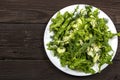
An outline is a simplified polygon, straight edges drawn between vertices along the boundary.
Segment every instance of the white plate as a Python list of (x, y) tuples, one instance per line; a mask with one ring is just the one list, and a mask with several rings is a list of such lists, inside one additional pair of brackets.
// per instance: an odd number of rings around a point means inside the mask
[[(53, 33), (49, 31), (50, 24), (52, 23), (51, 20), (52, 19), (50, 19), (46, 27), (44, 34), (44, 45), (46, 53), (51, 62), (60, 70), (68, 74), (76, 76), (84, 76), (93, 75), (89, 73), (80, 72), (73, 70), (72, 70), (67, 67), (62, 67), (58, 58), (54, 56), (53, 57), (53, 52), (47, 49), (48, 47), (47, 48), (46, 44), (51, 41), (50, 35), (53, 35)], [(100, 12), (99, 17), (103, 18), (101, 17), (103, 17), (107, 19), (108, 19), (108, 23), (107, 24), (112, 33), (117, 33), (116, 29), (112, 21), (108, 16), (109, 15), (105, 14), (101, 9)], [(67, 11), (69, 12), (73, 12), (76, 7), (77, 6), (79, 5), (79, 9), (81, 9), (85, 7), (87, 5), (85, 4), (76, 4), (76, 5), (72, 5), (64, 8), (59, 11), (62, 13), (63, 13)], [(110, 40), (109, 39), (109, 44), (110, 44), (114, 52), (112, 59), (113, 59), (116, 53), (117, 48), (118, 44), (118, 37), (117, 36), (115, 37)], [(96, 64), (94, 67), (93, 67), (97, 74), (98, 71), (98, 68)], [(101, 68), (101, 70), (102, 70), (108, 66), (108, 64), (104, 64)], [(55, 13), (52, 18), (55, 18), (57, 13)], [(93, 6), (93, 9), (95, 9), (97, 8)]]

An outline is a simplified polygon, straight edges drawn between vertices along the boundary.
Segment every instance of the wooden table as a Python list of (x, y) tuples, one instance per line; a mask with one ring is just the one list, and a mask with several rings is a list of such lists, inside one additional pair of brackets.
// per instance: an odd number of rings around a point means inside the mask
[[(55, 67), (48, 59), (45, 52), (43, 44), (43, 36), (46, 25), (51, 16), (57, 11), (66, 6), (68, 6), (74, 4), (89, 4), (95, 6), (99, 8), (109, 15), (113, 21), (117, 29), (117, 31), (120, 31), (120, 0), (69, 0), (21, 0), (0, 0), (0, 80), (120, 80), (120, 44), (118, 47), (117, 53), (113, 61), (113, 64), (108, 66), (108, 67), (99, 74), (91, 75), (93, 76), (83, 77), (79, 77), (71, 76), (62, 72)], [(120, 42), (120, 37), (119, 39), (119, 44)]]

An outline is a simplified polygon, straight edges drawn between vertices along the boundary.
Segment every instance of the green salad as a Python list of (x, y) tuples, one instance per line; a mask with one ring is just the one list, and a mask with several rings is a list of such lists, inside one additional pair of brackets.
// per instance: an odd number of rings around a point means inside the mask
[(65, 13), (61, 14), (61, 12), (58, 12), (56, 16), (56, 17), (51, 19), (52, 22), (50, 26), (50, 32), (53, 32), (53, 34), (51, 37), (52, 41), (50, 41), (47, 45), (49, 50), (51, 50), (54, 54), (54, 56), (57, 56), (60, 60), (61, 65), (64, 67), (66, 66), (71, 69), (74, 70), (87, 73), (91, 73), (94, 74), (95, 72), (93, 68), (92, 67), (96, 64), (98, 64), (99, 70), (100, 73), (101, 67), (102, 65), (106, 63), (107, 64), (111, 64), (112, 54), (109, 54), (110, 51), (114, 52), (108, 42), (110, 39), (117, 35), (120, 35), (120, 33), (115, 34), (110, 31), (107, 25), (107, 19), (103, 18), (101, 18), (97, 15), (99, 15), (99, 9), (95, 9), (94, 11), (92, 6), (86, 6), (83, 9), (79, 10), (79, 6), (77, 6), (74, 11), (75, 12), (70, 12), (66, 11)]

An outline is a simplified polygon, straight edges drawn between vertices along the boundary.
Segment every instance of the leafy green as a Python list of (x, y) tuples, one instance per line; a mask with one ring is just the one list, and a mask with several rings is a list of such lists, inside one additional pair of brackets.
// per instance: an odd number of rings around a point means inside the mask
[(87, 73), (95, 73), (95, 72), (92, 67), (97, 63), (99, 66), (99, 71), (101, 67), (101, 66), (106, 63), (107, 64), (111, 64), (112, 55), (109, 54), (110, 51), (112, 51), (112, 49), (108, 42), (109, 40), (115, 36), (120, 36), (120, 33), (115, 34), (110, 31), (109, 30), (107, 24), (108, 21), (104, 18), (99, 18), (99, 10), (97, 9), (93, 10), (92, 7), (93, 6), (87, 6), (79, 11), (78, 12), (79, 6), (77, 6), (74, 11), (75, 12), (67, 12), (67, 11), (63, 14), (62, 15), (59, 11), (57, 14), (56, 18), (51, 19), (52, 23), (50, 26), (50, 32), (51, 30), (54, 34), (55, 35), (51, 36), (52, 40), (47, 45), (49, 50), (53, 51), (54, 55), (58, 57), (62, 66), (66, 66), (71, 69), (74, 70), (81, 71)]

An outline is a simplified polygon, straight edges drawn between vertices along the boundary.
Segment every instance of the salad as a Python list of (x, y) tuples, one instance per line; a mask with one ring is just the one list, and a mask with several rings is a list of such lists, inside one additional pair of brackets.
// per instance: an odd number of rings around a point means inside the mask
[[(67, 11), (64, 13), (63, 14), (60, 12), (57, 13), (56, 17), (51, 19), (52, 23), (50, 25), (50, 32), (54, 33), (53, 34), (51, 37), (52, 41), (48, 42), (47, 47), (48, 45), (48, 50), (52, 51), (54, 54), (54, 56), (57, 56), (60, 60), (61, 65), (64, 67), (66, 67), (66, 65), (69, 69), (87, 73), (95, 74), (95, 70), (93, 68), (94, 65), (97, 64), (99, 68), (99, 73), (101, 70), (101, 66), (104, 64), (110, 64), (112, 63), (111, 59), (114, 52), (108, 42), (111, 39), (115, 36), (120, 36), (120, 33), (112, 33), (109, 29), (107, 25), (107, 19), (99, 17), (99, 9), (93, 9), (93, 7), (88, 5), (83, 8), (84, 9), (79, 10), (79, 6), (77, 6), (73, 12), (69, 12)], [(111, 52), (113, 54), (108, 54)]]

